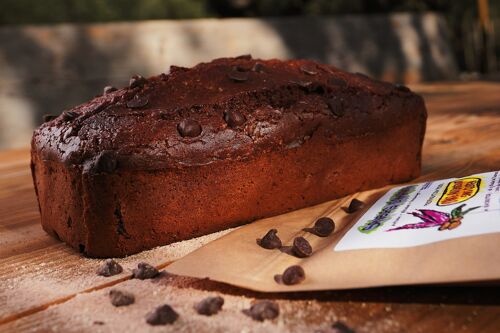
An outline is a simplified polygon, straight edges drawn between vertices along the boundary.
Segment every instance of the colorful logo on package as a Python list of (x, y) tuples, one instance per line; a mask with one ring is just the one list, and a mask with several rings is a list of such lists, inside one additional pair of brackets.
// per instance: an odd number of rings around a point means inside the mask
[(418, 185), (410, 185), (412, 186), (407, 186), (400, 189), (393, 194), (391, 196), (374, 218), (368, 221), (362, 226), (358, 227), (358, 230), (363, 233), (370, 233), (376, 230), (382, 226), (385, 222), (389, 221), (392, 217), (394, 212), (400, 207), (407, 202), (409, 198), (411, 193), (414, 192)]
[(477, 177), (468, 177), (449, 182), (446, 187), (442, 195), (436, 204), (439, 206), (446, 206), (460, 203), (468, 200), (473, 197), (479, 192), (481, 184), (481, 179)]
[(463, 210), (466, 204), (461, 204), (461, 205), (452, 210), (450, 213), (433, 210), (423, 209), (418, 209), (418, 211), (410, 213), (421, 220), (421, 222), (408, 224), (398, 227), (387, 230), (388, 231), (429, 228), (438, 227), (437, 231), (452, 230), (460, 226), (465, 215), (466, 214), (475, 209), (480, 208), (480, 206), (470, 208)]

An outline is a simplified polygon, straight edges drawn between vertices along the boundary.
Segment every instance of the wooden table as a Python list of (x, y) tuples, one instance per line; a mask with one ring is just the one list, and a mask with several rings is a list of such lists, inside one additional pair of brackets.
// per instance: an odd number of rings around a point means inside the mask
[[(0, 331), (123, 332), (131, 332), (156, 330), (144, 322), (144, 314), (158, 305), (166, 302), (174, 306), (181, 316), (176, 324), (162, 330), (196, 332), (208, 331), (221, 332), (313, 332), (317, 329), (325, 329), (337, 321), (342, 321), (358, 332), (500, 332), (500, 287), (421, 286), (307, 293), (261, 294), (210, 281), (166, 275), (156, 280), (145, 281), (130, 280), (130, 270), (140, 261), (147, 261), (161, 268), (185, 254), (217, 237), (222, 233), (158, 248), (119, 260), (126, 270), (123, 274), (109, 278), (95, 276), (95, 269), (103, 261), (85, 258), (43, 232), (39, 224), (39, 216), (29, 168), (29, 150), (22, 150), (0, 152)], [(432, 84), (413, 87), (425, 97), (429, 112), (428, 128), (424, 147), (423, 172), (427, 177), (438, 179), (500, 169), (500, 84), (483, 82), (468, 83)], [(256, 298), (272, 298), (280, 304), (281, 314), (277, 320), (263, 323), (255, 322), (241, 314), (241, 309), (246, 308)], [(225, 299), (224, 311), (213, 318), (195, 315), (192, 305), (201, 298), (213, 294), (222, 294)], [(136, 293), (136, 303), (130, 307), (115, 308), (110, 305), (107, 295), (110, 288), (122, 288)]]

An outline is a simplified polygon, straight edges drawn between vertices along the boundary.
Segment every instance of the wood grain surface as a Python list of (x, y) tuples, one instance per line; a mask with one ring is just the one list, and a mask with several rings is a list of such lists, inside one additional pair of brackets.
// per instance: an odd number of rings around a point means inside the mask
[[(0, 332), (137, 332), (141, 331), (232, 332), (313, 332), (317, 330), (332, 331), (329, 326), (340, 320), (357, 332), (500, 332), (500, 288), (480, 286), (421, 286), (365, 289), (361, 290), (270, 294), (257, 293), (210, 281), (174, 276), (164, 273), (158, 279), (143, 281), (130, 279), (130, 271), (139, 261), (146, 261), (162, 268), (182, 256), (225, 233), (220, 233), (161, 247), (119, 260), (124, 267), (124, 273), (110, 278), (99, 277), (94, 273), (102, 260), (85, 258), (43, 232), (39, 224), (38, 210), (29, 168), (29, 149), (0, 152)], [(437, 179), (500, 169), (500, 83), (472, 82), (470, 83), (431, 84), (412, 87), (424, 96), (429, 112), (428, 128), (424, 145), (423, 170), (422, 178)], [(280, 305), (281, 315), (273, 321), (256, 322), (242, 314), (241, 310), (250, 306), (254, 299), (275, 299)], [(146, 313), (162, 303), (170, 303), (181, 316), (175, 325), (159, 328), (146, 325), (144, 318)], [(222, 295), (225, 300), (224, 311), (212, 317), (196, 315), (192, 305), (206, 295)], [(137, 303), (127, 307), (115, 308), (109, 302), (108, 293), (111, 288), (125, 289), (135, 294)]]

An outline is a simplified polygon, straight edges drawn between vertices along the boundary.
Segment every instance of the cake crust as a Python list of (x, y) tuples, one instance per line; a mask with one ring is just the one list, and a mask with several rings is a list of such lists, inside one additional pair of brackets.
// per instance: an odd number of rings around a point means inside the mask
[(306, 60), (258, 60), (245, 56), (236, 58), (225, 58), (187, 68), (172, 67), (169, 73), (146, 79), (139, 77), (132, 79), (129, 87), (113, 91), (74, 108), (45, 123), (34, 132), (32, 143), (32, 171), (41, 213), (42, 225), (46, 231), (92, 257), (116, 257), (235, 226), (263, 217), (271, 216), (343, 196), (358, 191), (412, 179), (420, 173), (421, 147), (425, 131), (426, 111), (422, 98), (403, 87), (373, 80), (362, 75), (343, 72), (333, 67)]

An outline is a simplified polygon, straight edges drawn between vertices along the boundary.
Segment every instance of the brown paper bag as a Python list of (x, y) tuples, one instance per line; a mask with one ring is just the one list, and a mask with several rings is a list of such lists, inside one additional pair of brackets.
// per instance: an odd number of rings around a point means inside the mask
[[(278, 292), (341, 289), (396, 285), (492, 281), (500, 279), (500, 172), (493, 172), (457, 179), (451, 179), (396, 188), (388, 192), (389, 187), (357, 194), (356, 197), (365, 203), (365, 208), (350, 215), (343, 208), (348, 206), (352, 196), (248, 224), (208, 244), (167, 267), (167, 272), (201, 278), (206, 278), (254, 290), (266, 292)], [(267, 250), (257, 246), (256, 239), (261, 238), (272, 228), (276, 228), (283, 245), (291, 245), (295, 237), (303, 235), (310, 243), (314, 251), (312, 256), (302, 259), (277, 250)], [(274, 277), (292, 265), (300, 265), (305, 270), (306, 278), (302, 283), (291, 286), (277, 283)], [(327, 237), (319, 237), (302, 229), (314, 226), (316, 219), (326, 216), (332, 218), (336, 226), (334, 233)], [(416, 209), (420, 204), (426, 209)], [(439, 222), (433, 222), (437, 215)], [(405, 195), (404, 200), (397, 196)]]

